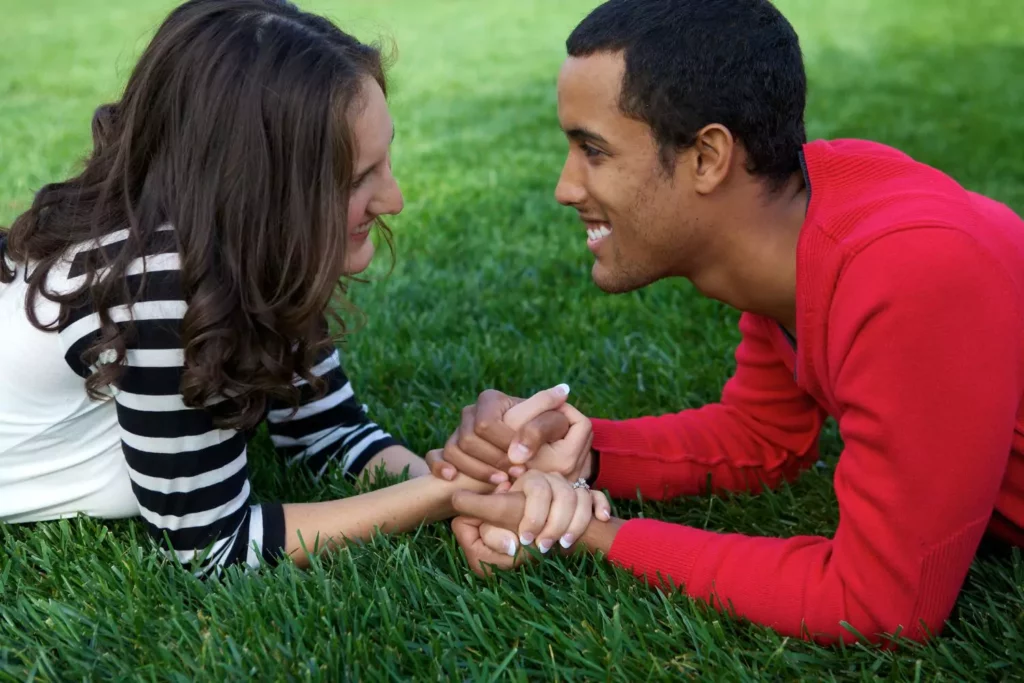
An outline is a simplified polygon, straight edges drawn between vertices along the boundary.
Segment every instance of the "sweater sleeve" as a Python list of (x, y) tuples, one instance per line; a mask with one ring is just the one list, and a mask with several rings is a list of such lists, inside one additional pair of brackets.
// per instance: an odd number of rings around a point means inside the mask
[(339, 467), (346, 477), (355, 478), (363, 469), (368, 461), (385, 448), (400, 444), (394, 437), (369, 418), (365, 406), (358, 402), (355, 392), (341, 365), (339, 352), (331, 347), (323, 353), (311, 373), (326, 380), (326, 390), (320, 398), (308, 383), (300, 379), (295, 380), (301, 391), (301, 405), (297, 410), (277, 403), (272, 405), (268, 415), (267, 423), (273, 445), (289, 466), (301, 465), (310, 469), (319, 477), (331, 466)]
[(951, 230), (918, 228), (884, 237), (854, 257), (839, 283), (829, 315), (828, 370), (840, 412), (839, 425), (846, 446), (834, 475), (840, 520), (834, 537), (765, 538), (713, 532), (647, 520), (629, 521), (619, 530), (609, 559), (657, 582), (668, 577), (690, 595), (787, 635), (809, 637), (824, 642), (856, 639), (844, 623), (872, 641), (894, 632), (918, 641), (939, 633), (952, 609), (994, 507), (1009, 456), (1022, 385), (1020, 360), (1021, 314), (1007, 274), (966, 236)]
[(744, 313), (739, 324), (742, 337), (735, 354), (736, 370), (724, 387), (720, 402), (666, 415), (619, 420), (593, 419), (594, 447), (600, 455), (598, 476), (593, 485), (606, 490), (614, 497), (633, 498), (638, 491), (649, 500), (725, 490), (754, 492), (791, 480), (817, 460), (819, 435), (826, 415), (810, 395), (800, 388), (774, 347), (769, 334), (768, 320)]
[[(141, 257), (130, 266), (127, 282), (134, 303), (111, 306), (108, 310), (112, 322), (123, 329), (131, 322), (132, 333), (125, 336), (126, 350), (123, 373), (113, 393), (125, 461), (141, 517), (152, 538), (181, 562), (203, 577), (231, 564), (258, 565), (262, 560), (273, 564), (284, 547), (285, 528), (282, 505), (274, 503), (257, 504), (252, 500), (245, 433), (214, 427), (215, 406), (194, 409), (185, 405), (179, 389), (184, 366), (180, 324), (188, 306), (181, 296), (178, 255), (171, 233), (165, 231), (145, 260), (145, 276)], [(99, 364), (113, 360), (102, 356), (96, 363), (87, 366), (82, 354), (102, 335), (99, 315), (90, 304), (72, 310), (59, 332), (68, 365), (85, 379)], [(80, 252), (71, 264), (68, 286), (82, 276), (88, 251)], [(104, 249), (115, 250), (126, 235), (123, 231), (105, 239)]]

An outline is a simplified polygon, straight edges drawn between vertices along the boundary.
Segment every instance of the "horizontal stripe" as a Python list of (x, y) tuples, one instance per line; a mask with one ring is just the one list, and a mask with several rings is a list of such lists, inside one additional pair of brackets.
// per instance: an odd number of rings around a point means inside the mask
[(332, 427), (296, 438), (282, 435), (271, 432), (271, 441), (275, 447), (302, 447), (323, 449), (325, 440), (329, 444), (340, 440), (349, 435), (365, 428), (369, 422), (351, 425)]
[(184, 349), (129, 349), (126, 353), (126, 364), (137, 368), (158, 367), (184, 367)]
[(223, 516), (221, 509), (232, 501), (248, 486), (248, 469), (244, 467), (223, 480), (202, 488), (189, 491), (165, 492), (144, 487), (140, 485), (134, 485), (133, 490), (136, 494), (140, 506), (152, 512), (184, 518), (203, 513), (213, 512), (218, 517)]
[(296, 420), (269, 425), (271, 433), (284, 438), (298, 439), (306, 434), (323, 432), (332, 429), (337, 429), (339, 425), (348, 425), (352, 429), (360, 428), (371, 423), (360, 405), (352, 399), (340, 405), (315, 415), (300, 420)]
[[(224, 538), (230, 538), (241, 529), (247, 529), (247, 523), (250, 507), (244, 504), (233, 512), (225, 515), (212, 524), (205, 526), (177, 528), (164, 527), (154, 524), (144, 516), (140, 517), (149, 534), (166, 547), (176, 550), (186, 550), (191, 549), (200, 551), (210, 546), (218, 540)], [(235, 553), (235, 546), (231, 545), (230, 552)], [(244, 558), (245, 551), (243, 547), (241, 553)], [(167, 542), (163, 541), (166, 534)]]
[[(128, 245), (129, 234), (127, 230), (122, 230), (104, 237), (97, 243), (87, 244), (76, 250), (68, 274), (69, 279), (80, 277), (93, 268), (97, 273), (102, 270), (104, 264), (110, 263), (117, 259)], [(149, 237), (148, 242), (142, 250), (148, 256), (165, 253), (176, 253), (178, 249), (175, 235), (170, 231), (158, 232)]]
[[(296, 449), (301, 451), (325, 437), (335, 433), (340, 429), (347, 429), (344, 427), (329, 427), (310, 434), (303, 434), (297, 437), (283, 435), (274, 433), (274, 429), (269, 429), (270, 435), (270, 441), (276, 449)], [(353, 430), (358, 429), (361, 425), (346, 428)]]
[[(179, 300), (160, 300), (158, 301), (141, 301), (130, 307), (123, 305), (109, 308), (109, 314), (111, 321), (116, 323), (121, 322), (166, 320), (179, 321), (183, 318), (187, 310), (186, 302)], [(69, 325), (59, 332), (59, 336), (65, 348), (70, 348), (81, 338), (100, 329), (99, 313), (92, 312)]]
[(320, 399), (303, 405), (293, 412), (291, 408), (272, 410), (268, 412), (268, 421), (275, 423), (281, 423), (287, 421), (299, 421), (325, 411), (338, 405), (354, 396), (354, 392), (350, 383), (346, 382), (342, 388)]
[(118, 382), (118, 390), (141, 395), (157, 395), (172, 396), (180, 394), (181, 388), (181, 381), (184, 371), (182, 367), (160, 367), (138, 368), (126, 366)]
[(140, 504), (140, 515), (151, 524), (161, 529), (176, 530), (188, 528), (201, 529), (222, 520), (242, 508), (248, 500), (250, 493), (250, 485), (247, 479), (242, 488), (234, 498), (215, 507), (197, 512), (180, 515), (166, 513), (162, 514)]
[(185, 476), (170, 478), (153, 477), (136, 471), (129, 467), (128, 472), (131, 480), (140, 487), (149, 490), (171, 493), (195, 491), (221, 483), (240, 472), (245, 471), (247, 466), (247, 454), (244, 450), (235, 459), (221, 467), (191, 476)]
[(349, 478), (354, 479), (358, 477), (363, 471), (370, 460), (383, 450), (393, 446), (401, 446), (402, 444), (392, 436), (385, 433), (385, 437), (374, 441), (365, 448), (361, 454), (350, 460), (344, 470), (344, 475)]
[[(161, 301), (183, 301), (179, 271), (159, 271), (141, 275), (135, 275), (124, 278), (126, 289), (116, 289), (111, 293), (115, 297), (108, 308), (135, 306), (140, 304)], [(61, 331), (95, 312), (94, 306), (86, 305), (71, 308), (62, 324)]]
[(245, 434), (235, 433), (231, 439), (205, 449), (188, 452), (181, 452), (170, 454), (156, 454), (135, 448), (129, 443), (122, 441), (122, 447), (128, 467), (141, 474), (159, 478), (193, 477), (224, 466), (234, 461), (246, 448)]
[[(179, 394), (171, 395), (152, 395), (138, 394), (122, 390), (116, 393), (116, 400), (119, 405), (130, 410), (142, 412), (169, 412), (191, 410), (184, 403), (183, 397)], [(155, 416), (148, 419), (161, 419)]]
[[(326, 359), (313, 366), (310, 370), (310, 374), (317, 377), (322, 377), (332, 370), (340, 369), (340, 356), (336, 349)], [(306, 380), (298, 377), (294, 384), (298, 386), (307, 385)]]
[(347, 470), (353, 460), (359, 456), (363, 451), (373, 443), (387, 436), (384, 431), (378, 428), (363, 437), (356, 443), (347, 449), (343, 462), (343, 470)]
[[(137, 437), (157, 439), (172, 439), (178, 437), (201, 437), (212, 431), (216, 431), (210, 414), (203, 410), (190, 409), (162, 412), (154, 416), (152, 413), (135, 410), (125, 406), (118, 401), (118, 417), (121, 429), (127, 434)], [(209, 445), (222, 442), (223, 438), (211, 439)]]
[(213, 430), (196, 435), (183, 435), (171, 438), (149, 437), (132, 433), (122, 429), (121, 436), (123, 443), (139, 451), (156, 454), (173, 454), (183, 452), (204, 450), (229, 441), (238, 434), (232, 430)]

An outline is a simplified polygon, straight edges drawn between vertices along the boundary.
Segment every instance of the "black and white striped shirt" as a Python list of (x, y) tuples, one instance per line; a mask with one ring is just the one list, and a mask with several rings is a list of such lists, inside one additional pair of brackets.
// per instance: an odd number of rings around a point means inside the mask
[[(175, 556), (202, 574), (231, 563), (258, 564), (261, 559), (273, 563), (286, 542), (282, 505), (252, 503), (245, 433), (213, 426), (218, 403), (203, 409), (185, 407), (179, 388), (183, 372), (184, 354), (181, 341), (181, 322), (187, 308), (180, 282), (180, 264), (172, 229), (166, 226), (155, 246), (130, 265), (127, 276), (136, 303), (109, 308), (111, 317), (118, 325), (133, 320), (123, 377), (110, 392), (115, 402), (121, 450), (141, 517), (151, 533), (163, 543), (165, 535)], [(289, 406), (271, 405), (265, 420), (273, 445), (287, 466), (309, 467), (318, 477), (329, 467), (340, 467), (346, 475), (356, 476), (376, 453), (399, 442), (368, 418), (342, 368), (337, 350), (328, 350), (319, 358), (312, 374), (325, 378), (330, 389), (317, 401), (309, 384), (296, 377), (303, 399), (297, 412)], [(75, 309), (58, 330), (66, 364), (82, 379), (94, 370), (81, 362), (82, 353), (99, 335), (99, 316), (91, 306)], [(118, 231), (95, 243), (75, 250), (64, 265), (51, 271), (51, 288), (60, 291), (77, 289), (84, 275), (85, 254), (91, 247), (112, 251), (122, 247), (128, 231)], [(146, 273), (145, 286), (140, 285), (144, 267)]]

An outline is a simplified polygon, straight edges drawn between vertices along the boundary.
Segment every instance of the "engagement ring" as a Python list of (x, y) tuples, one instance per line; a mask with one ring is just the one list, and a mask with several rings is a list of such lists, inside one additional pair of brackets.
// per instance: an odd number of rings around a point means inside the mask
[(581, 488), (589, 490), (590, 488), (586, 481), (584, 477), (580, 477), (573, 485), (573, 489), (577, 489)]

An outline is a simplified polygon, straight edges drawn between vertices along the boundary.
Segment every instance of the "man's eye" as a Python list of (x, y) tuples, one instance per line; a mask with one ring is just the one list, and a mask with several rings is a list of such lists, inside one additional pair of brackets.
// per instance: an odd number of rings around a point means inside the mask
[(601, 155), (603, 153), (601, 151), (584, 142), (585, 143), (580, 143), (580, 147), (586, 157), (591, 158), (596, 157)]

